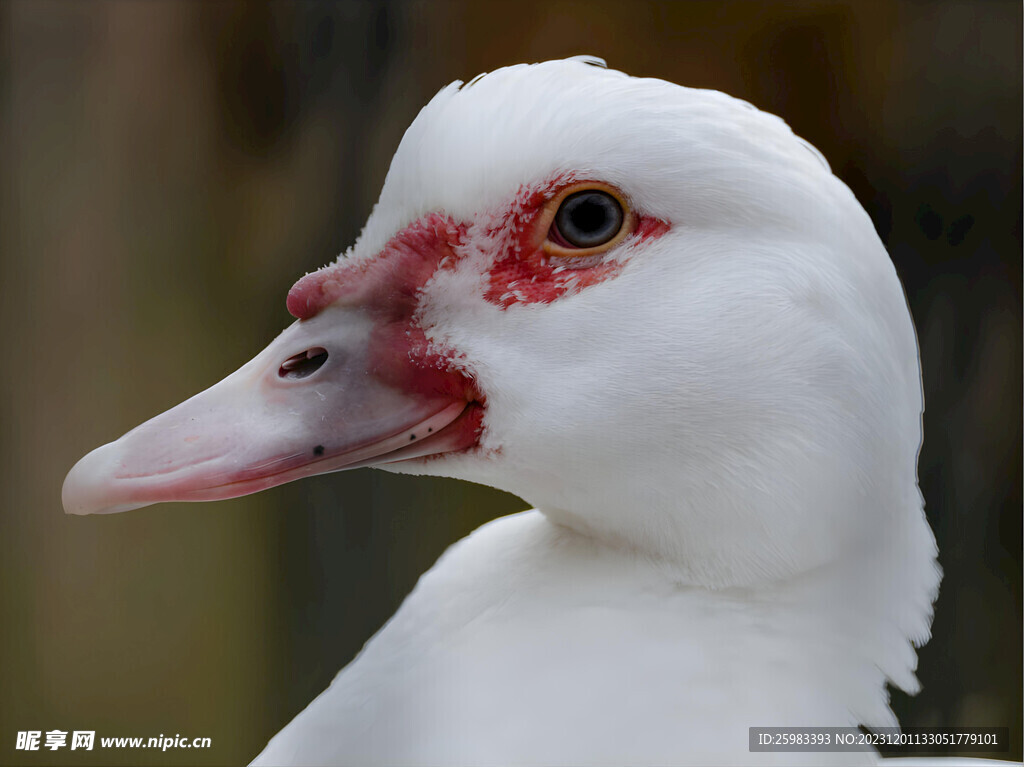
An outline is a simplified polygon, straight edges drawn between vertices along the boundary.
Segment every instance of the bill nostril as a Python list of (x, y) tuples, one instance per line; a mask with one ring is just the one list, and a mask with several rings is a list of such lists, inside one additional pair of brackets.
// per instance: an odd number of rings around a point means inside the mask
[(328, 357), (328, 352), (323, 347), (314, 347), (286, 359), (281, 365), (278, 372), (280, 378), (295, 380), (309, 377), (322, 367)]

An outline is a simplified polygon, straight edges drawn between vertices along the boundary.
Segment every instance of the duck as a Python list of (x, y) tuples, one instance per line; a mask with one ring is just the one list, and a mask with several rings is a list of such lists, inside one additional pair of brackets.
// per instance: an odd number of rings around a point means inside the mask
[(295, 321), (251, 361), (212, 387), (85, 456), (68, 472), (62, 504), (71, 515), (120, 512), (166, 501), (209, 501), (243, 495), (308, 476), (363, 467), (479, 482), (521, 496), (533, 509), (487, 523), (442, 554), (393, 616), (321, 695), (270, 741), (253, 765), (618, 765), (875, 764), (876, 752), (759, 752), (749, 749), (750, 727), (892, 727), (887, 685), (916, 693), (916, 649), (927, 641), (941, 574), (917, 479), (923, 404), (918, 346), (904, 290), (868, 215), (818, 151), (778, 118), (728, 95), (625, 74), (588, 56), (501, 68), (442, 88), (411, 123), (394, 156), (377, 203), (356, 243), (334, 262), (297, 280), (286, 299)]

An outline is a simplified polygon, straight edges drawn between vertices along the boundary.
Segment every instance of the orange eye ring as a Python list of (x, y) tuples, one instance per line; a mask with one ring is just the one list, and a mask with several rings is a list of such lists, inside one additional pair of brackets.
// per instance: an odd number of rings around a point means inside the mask
[[(549, 256), (560, 258), (581, 258), (603, 254), (620, 243), (636, 230), (636, 216), (623, 194), (616, 188), (601, 182), (581, 182), (564, 188), (546, 204), (538, 219), (537, 231), (543, 233), (544, 239), (540, 248)], [(570, 197), (586, 191), (602, 192), (617, 203), (622, 213), (622, 219), (617, 232), (606, 241), (591, 247), (578, 247), (570, 244), (557, 242), (552, 239), (552, 231), (557, 233), (556, 218), (563, 204)]]

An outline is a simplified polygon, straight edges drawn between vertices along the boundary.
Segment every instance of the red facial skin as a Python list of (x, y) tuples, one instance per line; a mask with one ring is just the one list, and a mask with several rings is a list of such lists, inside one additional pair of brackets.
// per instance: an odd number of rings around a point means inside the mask
[[(406, 227), (393, 237), (377, 255), (352, 262), (342, 261), (301, 278), (292, 288), (287, 299), (288, 310), (298, 319), (308, 319), (336, 301), (382, 310), (392, 317), (411, 319), (422, 288), (439, 268), (453, 268), (466, 254), (467, 224), (459, 224), (439, 213), (431, 213)], [(566, 187), (581, 182), (562, 176), (537, 187), (521, 190), (497, 225), (486, 234), (496, 243), (496, 256), (489, 270), (489, 286), (484, 299), (504, 309), (515, 304), (550, 303), (562, 297), (571, 289), (578, 290), (601, 282), (617, 275), (623, 264), (610, 258), (578, 269), (568, 260), (548, 256), (541, 247), (548, 233), (537, 231), (537, 221), (546, 203)], [(642, 242), (662, 236), (670, 227), (668, 223), (655, 217), (640, 214), (636, 220), (633, 236)]]
[[(430, 343), (415, 319), (422, 289), (439, 269), (452, 269), (471, 252), (470, 226), (438, 213), (430, 213), (397, 233), (376, 256), (354, 260), (344, 260), (301, 278), (288, 293), (287, 308), (297, 319), (309, 319), (335, 302), (360, 307), (374, 317), (371, 375), (404, 391), (444, 395), (483, 405), (483, 396), (453, 350), (439, 350)], [(494, 248), (484, 299), (504, 310), (516, 304), (545, 304), (615, 277), (625, 264), (613, 258), (588, 257), (585, 266), (577, 266), (569, 260), (550, 256), (541, 248), (549, 232), (538, 232), (538, 221), (546, 204), (576, 180), (562, 176), (536, 187), (521, 189), (497, 224), (484, 234)], [(634, 222), (634, 233), (619, 248), (659, 237), (669, 230), (668, 222), (639, 213)], [(473, 406), (452, 427), (464, 429), (475, 445), (482, 422), (482, 406)]]
[[(489, 286), (484, 296), (487, 301), (505, 309), (517, 304), (547, 304), (617, 276), (624, 266), (624, 262), (609, 258), (593, 263), (593, 257), (588, 257), (588, 266), (578, 267), (566, 259), (550, 256), (532, 242), (533, 231), (528, 227), (512, 235), (513, 246), (504, 251), (504, 255), (496, 259), (489, 272)], [(642, 241), (661, 236), (669, 229), (668, 224), (652, 216), (638, 216), (634, 236)]]

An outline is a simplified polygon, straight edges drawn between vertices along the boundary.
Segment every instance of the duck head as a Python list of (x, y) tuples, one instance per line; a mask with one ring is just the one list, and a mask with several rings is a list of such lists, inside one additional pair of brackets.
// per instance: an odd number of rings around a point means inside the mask
[(684, 580), (707, 586), (740, 586), (812, 570), (898, 524), (923, 524), (915, 474), (922, 404), (916, 340), (900, 283), (867, 215), (819, 154), (778, 119), (726, 95), (610, 71), (591, 58), (510, 67), (442, 89), (410, 125), (395, 155), (378, 203), (356, 244), (334, 263), (299, 280), (286, 299), (296, 321), (254, 359), (218, 384), (81, 459), (66, 478), (63, 505), (73, 514), (121, 511), (163, 501), (225, 499), (319, 473), (366, 466), (468, 479), (517, 493), (558, 523), (670, 563)]

